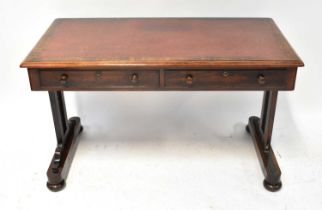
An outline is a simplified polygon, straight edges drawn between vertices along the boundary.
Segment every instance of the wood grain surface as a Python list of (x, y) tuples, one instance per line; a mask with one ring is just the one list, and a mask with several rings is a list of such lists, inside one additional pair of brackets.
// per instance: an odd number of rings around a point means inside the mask
[(30, 53), (22, 63), (20, 67), (33, 68), (95, 68), (102, 67), (106, 69), (120, 67), (173, 68), (177, 67), (194, 68), (228, 68), (232, 67), (257, 68), (298, 67), (304, 64), (286, 40), (272, 19), (266, 18), (89, 18), (85, 19), (56, 19)]

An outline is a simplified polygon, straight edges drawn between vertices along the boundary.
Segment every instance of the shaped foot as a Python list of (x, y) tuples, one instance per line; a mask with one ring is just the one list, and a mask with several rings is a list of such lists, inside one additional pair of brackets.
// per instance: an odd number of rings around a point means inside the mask
[(268, 191), (275, 192), (281, 189), (282, 185), (282, 182), (280, 182), (273, 184), (269, 183), (266, 179), (263, 181), (263, 184), (266, 190), (267, 189)]
[(56, 192), (60, 191), (64, 189), (66, 185), (66, 183), (63, 179), (60, 183), (56, 184), (54, 184), (47, 182), (47, 188), (52, 191), (55, 192)]

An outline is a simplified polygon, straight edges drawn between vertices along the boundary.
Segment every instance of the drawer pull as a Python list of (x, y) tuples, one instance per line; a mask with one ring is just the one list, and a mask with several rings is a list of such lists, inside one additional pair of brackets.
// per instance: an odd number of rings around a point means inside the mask
[(225, 70), (222, 74), (223, 77), (228, 77), (229, 75), (230, 74), (226, 71)]
[(139, 79), (138, 76), (139, 75), (135, 73), (131, 75), (131, 82), (133, 83), (137, 83)]
[(64, 85), (67, 83), (68, 75), (64, 74), (62, 74), (60, 78), (60, 83)]
[(186, 84), (191, 85), (192, 85), (193, 81), (193, 76), (191, 74), (187, 74), (189, 75), (186, 75)]
[(102, 75), (101, 71), (97, 71), (96, 74), (96, 78), (99, 79), (100, 79)]
[(263, 74), (259, 74), (257, 77), (257, 80), (259, 84), (265, 84), (266, 82), (265, 76)]

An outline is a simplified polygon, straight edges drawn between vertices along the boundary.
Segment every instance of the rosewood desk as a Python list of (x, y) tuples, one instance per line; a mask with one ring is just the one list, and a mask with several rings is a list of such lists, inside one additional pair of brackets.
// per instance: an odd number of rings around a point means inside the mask
[(266, 18), (102, 18), (100, 19), (56, 19), (20, 66), (28, 69), (31, 90), (42, 91), (48, 91), (50, 100), (57, 140), (57, 147), (47, 172), (48, 180), (47, 185), (50, 190), (57, 191), (63, 189), (77, 146), (77, 136), (83, 131), (79, 117), (67, 118), (63, 91), (94, 91), (98, 90), (113, 91), (164, 91), (175, 90), (179, 91), (224, 90), (247, 91), (251, 90), (264, 92), (261, 117), (250, 117), (246, 130), (252, 137), (265, 178), (264, 183), (265, 188), (270, 191), (278, 191), (282, 185), (280, 180), (281, 172), (271, 146), (271, 139), (278, 92), (282, 90), (294, 90), (297, 68), (304, 65), (282, 34), (272, 19)]

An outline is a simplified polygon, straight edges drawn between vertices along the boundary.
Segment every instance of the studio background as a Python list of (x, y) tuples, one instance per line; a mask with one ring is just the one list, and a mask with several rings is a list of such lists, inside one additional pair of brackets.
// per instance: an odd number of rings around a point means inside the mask
[[(119, 0), (115, 1), (83, 0), (28, 1), (2, 0), (0, 4), (0, 59), (1, 63), (0, 86), (0, 158), (1, 168), (0, 209), (163, 209), (197, 209), (322, 209), (322, 149), (321, 113), (322, 44), (321, 14), (322, 2), (318, 0), (297, 1), (227, 0), (205, 1), (169, 0), (143, 1)], [(26, 69), (20, 69), (19, 65), (54, 19), (60, 17), (272, 17), (305, 64), (298, 72), (295, 91), (279, 93), (278, 102), (272, 141), (282, 172), (283, 189), (276, 193), (267, 192), (262, 185), (263, 177), (251, 138), (244, 129), (250, 115), (260, 115), (262, 92), (65, 92), (68, 115), (81, 117), (84, 128), (78, 149), (68, 177), (66, 189), (58, 193), (49, 192), (45, 185), (47, 180), (46, 171), (54, 151), (56, 142), (48, 96), (47, 92), (31, 92)]]

